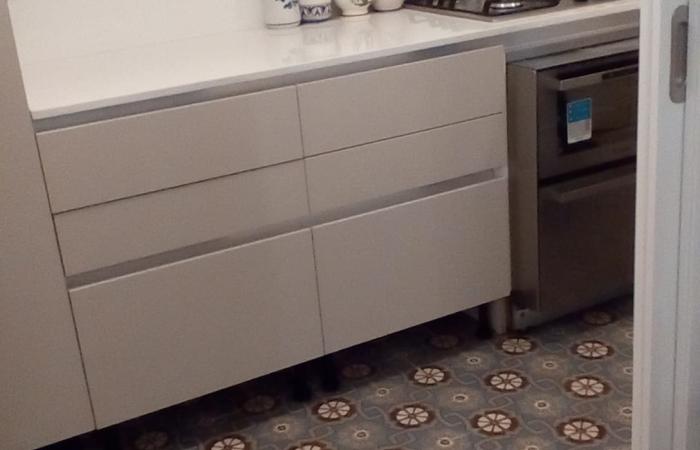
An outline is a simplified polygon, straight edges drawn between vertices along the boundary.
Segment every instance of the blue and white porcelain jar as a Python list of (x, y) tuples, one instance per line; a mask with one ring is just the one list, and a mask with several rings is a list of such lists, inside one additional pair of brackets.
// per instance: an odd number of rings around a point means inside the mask
[(264, 13), (265, 23), (268, 28), (284, 28), (298, 26), (301, 21), (301, 13), (298, 0), (263, 0), (264, 6)]
[(372, 0), (335, 0), (336, 5), (341, 9), (343, 16), (355, 16), (367, 14)]
[(332, 13), (331, 0), (299, 0), (302, 14), (302, 21), (307, 22), (321, 22), (329, 19)]

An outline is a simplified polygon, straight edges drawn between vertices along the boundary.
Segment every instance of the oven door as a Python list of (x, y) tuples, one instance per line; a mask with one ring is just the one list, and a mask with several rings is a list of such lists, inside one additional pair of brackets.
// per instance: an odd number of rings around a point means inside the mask
[(638, 66), (636, 52), (552, 68), (538, 73), (538, 111), (539, 179), (545, 179), (623, 159), (635, 155), (636, 149)]
[(634, 163), (543, 187), (539, 191), (539, 242), (540, 292), (538, 310), (554, 312), (558, 315), (582, 309), (602, 301), (631, 293), (633, 286), (634, 261), (635, 183), (635, 168)]

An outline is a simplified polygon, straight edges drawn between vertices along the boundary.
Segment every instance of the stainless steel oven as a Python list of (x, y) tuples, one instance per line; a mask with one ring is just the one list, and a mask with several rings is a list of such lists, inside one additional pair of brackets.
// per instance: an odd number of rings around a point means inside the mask
[(636, 40), (615, 43), (509, 64), (508, 71), (509, 157), (513, 254), (513, 299), (515, 303), (514, 326), (519, 327), (531, 325), (584, 308), (605, 300), (632, 292), (634, 267), (635, 173), (638, 73), (638, 44)]

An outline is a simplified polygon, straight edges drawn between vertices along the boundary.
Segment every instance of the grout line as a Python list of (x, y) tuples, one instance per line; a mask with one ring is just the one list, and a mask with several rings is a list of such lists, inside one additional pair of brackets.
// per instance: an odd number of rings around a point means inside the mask
[(305, 159), (312, 158), (321, 157), (334, 154), (342, 151), (354, 149), (383, 142), (406, 137), (411, 136), (419, 135), (423, 133), (434, 131), (450, 127), (480, 120), (493, 117), (500, 115), (504, 115), (506, 111), (499, 111), (493, 113), (477, 116), (467, 119), (415, 130), (388, 137), (380, 138), (367, 142), (354, 144), (334, 149), (311, 155), (305, 156)]
[(110, 204), (117, 203), (123, 201), (145, 197), (151, 195), (201, 184), (205, 183), (219, 181), (234, 176), (246, 174), (265, 169), (272, 168), (304, 160), (302, 156), (266, 165), (261, 167), (257, 167), (220, 175), (198, 180), (174, 185), (125, 196), (95, 203), (91, 203), (86, 205), (52, 212), (54, 216), (58, 216)]
[[(321, 294), (319, 276), (319, 271), (317, 259), (316, 243), (312, 225), (309, 230), (311, 241), (313, 263), (314, 265), (314, 274), (316, 289), (316, 296), (318, 307), (319, 322), (321, 334), (322, 346), (322, 354), (327, 355), (326, 336), (326, 332), (323, 319), (323, 309), (321, 299)], [(302, 151), (305, 156), (305, 150), (303, 128), (303, 120), (300, 103), (298, 85), (295, 89), (297, 104), (297, 109), (299, 121), (299, 128)], [(306, 189), (307, 211), (310, 217), (312, 215), (311, 200), (307, 166), (305, 157), (303, 163)]]

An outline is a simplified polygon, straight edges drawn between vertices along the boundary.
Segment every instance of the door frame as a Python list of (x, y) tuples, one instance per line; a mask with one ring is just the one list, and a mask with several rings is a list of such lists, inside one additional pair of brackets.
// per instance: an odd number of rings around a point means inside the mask
[(700, 126), (700, 45), (700, 0), (690, 0), (689, 58), (683, 164), (679, 257), (679, 266), (676, 357), (673, 448), (681, 450), (692, 450), (700, 440), (700, 430), (697, 426), (700, 421), (700, 382), (695, 375), (700, 368), (700, 353), (698, 349), (700, 338), (700, 305), (696, 293), (700, 291), (700, 243)]
[[(695, 118), (700, 118), (699, 86), (698, 9), (700, 0), (641, 0), (640, 87), (635, 302), (633, 450), (689, 450), (700, 435), (692, 421), (699, 419), (700, 385), (691, 375), (700, 365), (699, 357), (693, 353), (691, 346), (697, 346), (700, 330), (694, 330), (700, 315), (700, 307), (691, 295), (700, 288), (700, 281), (693, 276), (700, 270), (700, 134)], [(691, 17), (689, 58), (688, 101), (684, 104), (674, 104), (669, 99), (670, 33), (671, 16), (676, 7), (690, 2)]]

